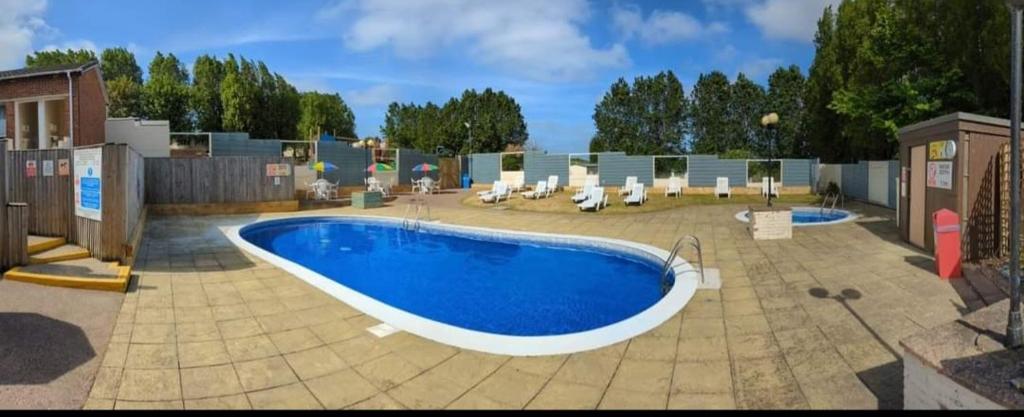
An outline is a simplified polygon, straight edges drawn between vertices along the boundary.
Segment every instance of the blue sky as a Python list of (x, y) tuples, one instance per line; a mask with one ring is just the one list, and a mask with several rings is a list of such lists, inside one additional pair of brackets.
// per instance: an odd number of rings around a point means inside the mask
[(776, 66), (797, 64), (805, 71), (813, 56), (812, 38), (816, 21), (824, 7), (839, 0), (704, 0), (658, 1), (516, 0), (313, 0), (281, 1), (206, 0), (150, 1), (102, 0), (0, 0), (0, 68), (22, 67), (24, 54), (37, 49), (83, 47), (97, 50), (122, 45), (134, 51), (143, 69), (156, 51), (173, 52), (189, 66), (197, 55), (207, 53), (223, 56), (230, 52), (263, 61), (302, 90), (338, 91), (355, 112), (358, 135), (377, 135), (389, 101), (442, 103), (467, 88), (496, 88), (513, 95), (522, 107), (532, 141), (548, 151), (585, 151), (594, 130), (591, 118), (594, 106), (614, 80), (672, 70), (683, 81), (687, 94), (700, 73), (718, 69), (733, 77), (741, 71), (762, 84)]

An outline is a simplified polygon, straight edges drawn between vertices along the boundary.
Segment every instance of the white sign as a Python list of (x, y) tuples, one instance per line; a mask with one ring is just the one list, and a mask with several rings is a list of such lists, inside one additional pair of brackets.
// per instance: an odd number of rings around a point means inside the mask
[(42, 168), (44, 178), (45, 177), (49, 177), (54, 175), (54, 161), (52, 160), (44, 160), (43, 163)]
[(952, 161), (933, 161), (927, 163), (927, 187), (934, 188), (938, 188), (952, 190), (953, 174), (953, 165)]
[(98, 221), (102, 221), (102, 147), (82, 149), (75, 150), (73, 155), (74, 173), (74, 184), (75, 212), (77, 216), (87, 218)]

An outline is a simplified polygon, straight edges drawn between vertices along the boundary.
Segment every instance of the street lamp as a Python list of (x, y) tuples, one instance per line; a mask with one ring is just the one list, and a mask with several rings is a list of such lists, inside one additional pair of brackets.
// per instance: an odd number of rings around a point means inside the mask
[(472, 133), (471, 126), (472, 126), (470, 122), (464, 122), (464, 126), (467, 128), (468, 132), (468, 137), (469, 137), (467, 146), (463, 148), (472, 150)]
[(1010, 306), (1006, 334), (1005, 346), (1009, 348), (1017, 348), (1024, 344), (1024, 329), (1022, 331), (1020, 273), (1020, 230), (1021, 214), (1020, 210), (1021, 152), (1020, 146), (1021, 92), (1022, 59), (1021, 55), (1022, 41), (1022, 9), (1024, 9), (1024, 0), (1006, 0), (1010, 9), (1012, 38), (1011, 43), (1011, 94), (1010, 117), (1011, 121), (1010, 206), (1010, 219), (1009, 242), (1010, 260), (1008, 265), (1010, 282)]
[(761, 121), (762, 126), (768, 130), (768, 169), (769, 173), (768, 194), (767, 206), (772, 208), (773, 178), (772, 168), (773, 148), (772, 144), (779, 120), (778, 114), (774, 112), (762, 116)]

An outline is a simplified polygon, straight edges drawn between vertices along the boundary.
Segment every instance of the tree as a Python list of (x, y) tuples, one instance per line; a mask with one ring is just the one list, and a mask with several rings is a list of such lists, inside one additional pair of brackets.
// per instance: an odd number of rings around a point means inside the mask
[(801, 130), (805, 133), (813, 154), (818, 156), (824, 162), (848, 162), (850, 155), (841, 131), (841, 121), (838, 115), (828, 107), (832, 100), (833, 93), (843, 87), (843, 78), (839, 66), (838, 47), (835, 37), (835, 18), (831, 7), (827, 7), (818, 23), (818, 27), (814, 42), (816, 49), (815, 57), (809, 69), (809, 74), (804, 95), (804, 101), (807, 109), (801, 123)]
[(793, 65), (787, 68), (779, 68), (769, 76), (765, 111), (779, 113), (780, 119), (777, 134), (778, 143), (775, 144), (776, 155), (791, 158), (805, 158), (811, 156), (809, 145), (801, 127), (804, 116), (804, 108), (803, 99), (806, 81), (798, 66)]
[(223, 107), (221, 101), (221, 83), (224, 76), (224, 65), (214, 57), (207, 55), (202, 55), (196, 58), (193, 67), (193, 76), (190, 100), (191, 107), (194, 114), (197, 129), (201, 131), (213, 132), (222, 131)]
[(143, 97), (144, 109), (147, 118), (157, 120), (168, 120), (171, 131), (190, 131), (192, 127), (189, 111), (189, 101), (188, 74), (183, 64), (172, 54), (165, 56), (158, 52), (149, 65), (149, 77), (143, 89)]
[[(281, 75), (274, 73), (274, 80), (275, 85), (273, 97), (271, 99), (271, 106), (274, 110), (272, 116), (273, 122), (272, 126), (273, 136), (276, 138), (292, 140), (300, 138), (298, 127), (301, 116), (301, 96), (295, 87), (289, 84)], [(353, 131), (354, 129), (354, 115), (353, 117)]]
[(677, 154), (682, 152), (684, 135), (687, 130), (688, 100), (685, 95), (682, 85), (672, 71), (658, 73), (655, 77), (636, 77), (631, 87), (621, 78), (614, 83), (595, 109), (593, 118), (595, 122), (596, 133), (590, 144), (590, 152), (621, 151), (631, 154)]
[(760, 119), (766, 112), (766, 94), (763, 88), (749, 79), (741, 71), (730, 88), (728, 111), (728, 124), (731, 128), (730, 146), (725, 151), (740, 150), (748, 150), (757, 156), (765, 157), (769, 155), (768, 141), (766, 140), (764, 128), (760, 125)]
[(344, 101), (340, 95), (314, 92), (301, 93), (300, 104), (301, 112), (298, 125), (299, 134), (304, 138), (314, 139), (325, 132), (337, 137), (356, 138), (354, 114)]
[(121, 76), (115, 79), (106, 81), (107, 94), (109, 99), (108, 112), (109, 117), (143, 117), (146, 113), (144, 112), (143, 95), (143, 90), (141, 85), (130, 78), (125, 76)]
[[(238, 131), (249, 132), (253, 125), (254, 111), (257, 104), (257, 93), (254, 85), (247, 81), (241, 70), (238, 62), (233, 55), (229, 54), (224, 64), (224, 78), (221, 84), (221, 102), (223, 107), (222, 122), (222, 128), (226, 131)], [(242, 59), (243, 66), (246, 61)]]
[(720, 154), (732, 149), (744, 149), (739, 144), (738, 135), (736, 135), (734, 127), (730, 125), (731, 90), (728, 78), (722, 72), (714, 71), (708, 74), (700, 75), (691, 95), (692, 110), (692, 147), (694, 153), (703, 154)]
[(137, 84), (141, 85), (143, 81), (141, 69), (137, 63), (133, 53), (122, 47), (104, 49), (101, 55), (101, 70), (105, 80), (113, 80), (124, 77)]
[(73, 64), (84, 64), (90, 61), (95, 61), (96, 57), (93, 51), (85, 49), (73, 50), (69, 48), (63, 51), (57, 50), (35, 51), (33, 54), (26, 56), (25, 62), (27, 68), (34, 68)]

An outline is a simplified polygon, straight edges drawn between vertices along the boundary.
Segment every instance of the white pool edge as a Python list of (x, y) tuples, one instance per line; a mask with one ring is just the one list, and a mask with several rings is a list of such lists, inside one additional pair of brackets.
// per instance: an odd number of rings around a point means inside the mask
[[(836, 211), (846, 213), (847, 217), (833, 221), (816, 223), (792, 223), (793, 227), (809, 227), (833, 225), (849, 222), (855, 220), (859, 217), (857, 214), (847, 210), (841, 209), (832, 209), (832, 211)], [(734, 218), (744, 223), (749, 223), (749, 218), (746, 216), (749, 210), (744, 210), (735, 214)], [(791, 207), (792, 211), (819, 211), (820, 207), (801, 206)]]
[[(309, 218), (330, 218), (383, 221), (400, 225), (401, 219), (381, 216), (316, 214), (273, 218), (255, 221), (222, 229), (230, 241), (240, 248), (289, 273), (362, 312), (397, 328), (437, 342), (461, 348), (489, 353), (518, 356), (533, 356), (567, 354), (605, 347), (643, 334), (659, 326), (677, 314), (693, 297), (700, 282), (699, 272), (681, 257), (674, 260), (672, 266), (675, 273), (675, 283), (670, 291), (655, 304), (634, 316), (613, 324), (584, 332), (553, 336), (508, 336), (465, 329), (422, 317), (391, 306), (347, 287), (305, 267), (263, 249), (240, 237), (240, 230), (247, 226), (267, 221)], [(597, 237), (516, 231), (436, 223), (423, 223), (424, 228), (438, 228), (480, 234), (499, 234), (512, 237), (518, 236), (555, 242), (593, 242), (612, 249), (616, 247), (643, 251), (663, 261), (669, 256), (668, 252), (653, 246), (623, 240)]]

